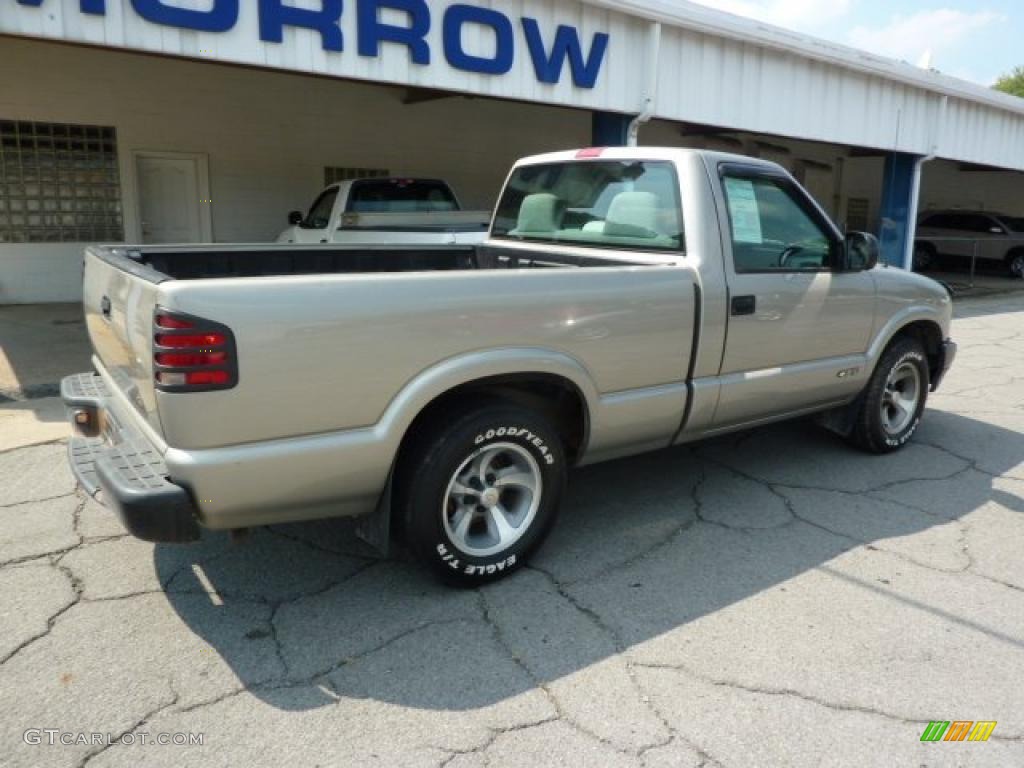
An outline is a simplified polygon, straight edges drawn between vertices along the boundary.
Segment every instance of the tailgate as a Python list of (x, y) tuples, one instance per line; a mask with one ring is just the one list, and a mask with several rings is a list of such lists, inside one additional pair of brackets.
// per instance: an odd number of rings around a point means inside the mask
[[(134, 264), (124, 256), (113, 254), (108, 248), (86, 248), (83, 299), (86, 324), (95, 355), (109, 374), (107, 385), (121, 391), (157, 433), (162, 435), (154, 394), (152, 358), (152, 334), (153, 312), (157, 299), (159, 274), (145, 269), (133, 269)], [(147, 280), (146, 271), (152, 276)]]

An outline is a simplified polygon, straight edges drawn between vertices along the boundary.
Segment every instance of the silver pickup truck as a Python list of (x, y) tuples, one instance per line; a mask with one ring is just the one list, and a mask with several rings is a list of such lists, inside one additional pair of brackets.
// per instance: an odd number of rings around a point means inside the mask
[(568, 469), (812, 413), (866, 451), (884, 453), (903, 447), (919, 426), (928, 393), (937, 386), (954, 358), (950, 297), (940, 284), (908, 272), (878, 266), (878, 242), (868, 234), (842, 235), (807, 193), (779, 166), (750, 158), (680, 149), (616, 148), (555, 153), (521, 160), (507, 179), (486, 243), (476, 246), (411, 247), (279, 246), (91, 247), (85, 254), (84, 304), (96, 370), (65, 379), (62, 394), (79, 434), (70, 444), (70, 460), (84, 488), (101, 494), (135, 536), (154, 541), (193, 541), (203, 528), (222, 530), (332, 516), (362, 516), (363, 535), (379, 544), (398, 534), (425, 565), (456, 583), (474, 584), (504, 576), (523, 564), (552, 528)]

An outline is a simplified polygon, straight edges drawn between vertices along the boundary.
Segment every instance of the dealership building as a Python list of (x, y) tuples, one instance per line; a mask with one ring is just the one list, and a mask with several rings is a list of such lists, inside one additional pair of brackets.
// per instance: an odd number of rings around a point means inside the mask
[(519, 156), (580, 146), (626, 144), (712, 148), (770, 159), (787, 167), (844, 228), (879, 233), (887, 262), (908, 267), (917, 211), (952, 207), (1024, 215), (1024, 101), (934, 72), (675, 0), (70, 0), (0, 0), (0, 303), (74, 301), (80, 296), (82, 247), (95, 242), (270, 242), (287, 224), (287, 211), (307, 207), (327, 181), (364, 175), (426, 176), (449, 180), (467, 208), (490, 208), (510, 166)]

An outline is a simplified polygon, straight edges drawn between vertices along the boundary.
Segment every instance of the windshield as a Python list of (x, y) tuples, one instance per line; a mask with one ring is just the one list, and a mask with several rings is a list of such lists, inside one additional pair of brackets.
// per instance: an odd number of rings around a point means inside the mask
[(682, 215), (675, 169), (670, 162), (606, 161), (581, 161), (523, 166), (513, 173), (499, 203), (492, 232), (492, 237), (530, 241), (568, 243), (585, 246), (669, 250), (681, 250), (684, 245)]
[(446, 183), (441, 181), (408, 179), (381, 179), (355, 182), (350, 190), (347, 212), (358, 213), (427, 212), (449, 212), (458, 210), (458, 205), (453, 193)]
[(338, 187), (332, 187), (322, 193), (312, 205), (309, 212), (300, 225), (307, 229), (323, 229), (329, 226), (330, 219), (338, 193)]

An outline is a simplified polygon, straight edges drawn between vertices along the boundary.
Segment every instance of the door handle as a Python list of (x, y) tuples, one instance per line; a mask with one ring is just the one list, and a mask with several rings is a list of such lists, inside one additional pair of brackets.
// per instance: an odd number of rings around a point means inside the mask
[(746, 316), (753, 315), (756, 310), (756, 297), (751, 295), (733, 297), (731, 301), (731, 316)]
[(111, 315), (111, 302), (108, 296), (103, 296), (101, 300), (101, 304), (100, 306), (102, 315), (105, 319), (109, 320)]

